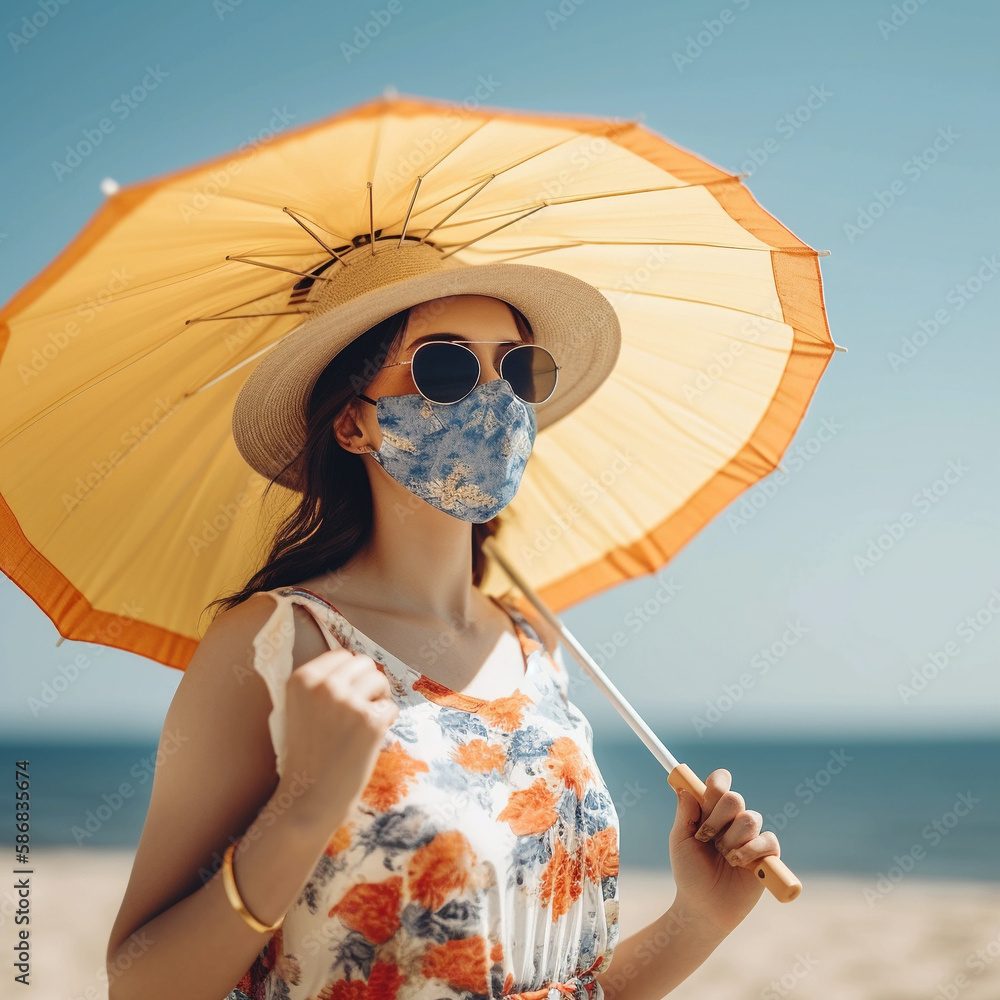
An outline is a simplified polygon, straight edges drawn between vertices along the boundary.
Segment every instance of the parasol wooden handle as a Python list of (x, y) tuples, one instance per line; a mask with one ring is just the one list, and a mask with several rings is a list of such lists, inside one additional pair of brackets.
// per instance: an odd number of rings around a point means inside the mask
[[(763, 882), (765, 888), (781, 902), (789, 902), (798, 897), (802, 888), (801, 883), (788, 867), (777, 857), (771, 855), (762, 859), (754, 865), (753, 871)], [(694, 796), (699, 805), (703, 805), (706, 791), (706, 785), (689, 766), (683, 763), (678, 763), (668, 773), (668, 782), (675, 790), (682, 789)]]

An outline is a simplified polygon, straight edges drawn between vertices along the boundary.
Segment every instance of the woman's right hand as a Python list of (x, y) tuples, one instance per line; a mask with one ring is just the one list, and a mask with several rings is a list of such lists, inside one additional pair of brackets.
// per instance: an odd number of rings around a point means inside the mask
[(400, 712), (392, 697), (389, 682), (370, 656), (332, 648), (293, 670), (286, 683), (286, 740), (283, 782), (295, 797), (294, 812), (306, 823), (328, 824), (331, 833), (370, 779), (385, 734)]

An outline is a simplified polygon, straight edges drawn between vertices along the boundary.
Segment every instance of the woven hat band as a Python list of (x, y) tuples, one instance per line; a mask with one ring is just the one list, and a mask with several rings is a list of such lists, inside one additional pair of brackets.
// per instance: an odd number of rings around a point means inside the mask
[(468, 267), (429, 244), (411, 243), (400, 246), (394, 237), (379, 246), (377, 241), (374, 254), (370, 245), (361, 246), (344, 255), (345, 263), (335, 262), (323, 275), (330, 280), (316, 282), (320, 287), (316, 289), (311, 308), (313, 316), (337, 308), (362, 295), (395, 283), (426, 275)]

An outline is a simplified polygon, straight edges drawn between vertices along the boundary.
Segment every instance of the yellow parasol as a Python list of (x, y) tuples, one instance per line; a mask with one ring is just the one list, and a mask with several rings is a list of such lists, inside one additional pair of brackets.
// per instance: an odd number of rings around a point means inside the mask
[[(833, 351), (822, 296), (818, 255), (757, 204), (740, 179), (634, 122), (477, 107), (399, 95), (371, 100), (257, 145), (123, 188), (110, 195), (69, 247), (0, 310), (0, 567), (50, 617), (63, 637), (121, 647), (183, 671), (207, 626), (200, 614), (212, 599), (241, 587), (265, 556), (271, 531), (297, 497), (278, 485), (274, 511), (258, 504), (266, 482), (238, 454), (230, 432), (234, 400), (257, 359), (303, 320), (310, 275), (330, 263), (332, 250), (404, 230), (471, 264), (515, 260), (564, 271), (599, 288), (620, 315), (623, 348), (613, 374), (584, 404), (540, 433), (516, 498), (502, 516), (502, 554), (495, 543), (483, 590), (500, 593), (509, 575), (549, 615), (634, 577), (655, 572), (734, 498), (779, 466)], [(682, 772), (664, 748), (612, 687), (604, 690), (677, 781)]]

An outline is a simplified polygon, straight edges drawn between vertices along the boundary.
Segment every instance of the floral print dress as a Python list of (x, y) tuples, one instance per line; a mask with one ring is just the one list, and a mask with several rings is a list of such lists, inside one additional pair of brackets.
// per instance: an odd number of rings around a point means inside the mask
[(284, 921), (225, 1000), (603, 1000), (603, 989), (594, 977), (608, 968), (618, 937), (619, 818), (593, 755), (591, 725), (567, 697), (569, 676), (559, 653), (549, 655), (524, 610), (510, 596), (495, 601), (512, 618), (525, 659), (525, 674), (512, 694), (491, 700), (456, 693), (416, 671), (355, 629), (323, 597), (299, 587), (267, 591), (277, 602), (272, 616), (255, 638), (255, 668), (268, 684), (273, 706), (268, 722), (280, 776), (284, 773), (284, 687), (292, 668), (293, 602), (309, 609), (332, 647), (369, 654), (388, 680), (400, 713), (387, 731), (369, 781), (329, 843)]

